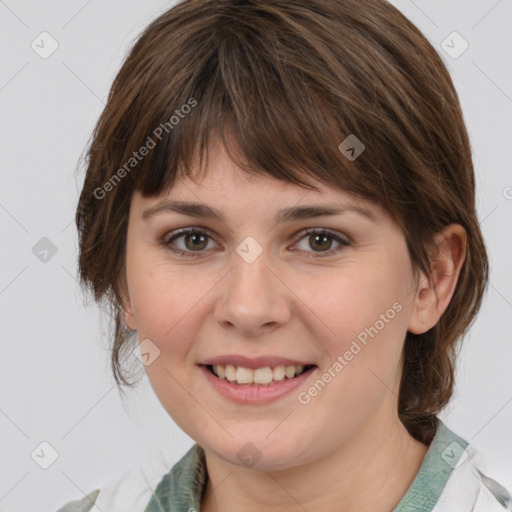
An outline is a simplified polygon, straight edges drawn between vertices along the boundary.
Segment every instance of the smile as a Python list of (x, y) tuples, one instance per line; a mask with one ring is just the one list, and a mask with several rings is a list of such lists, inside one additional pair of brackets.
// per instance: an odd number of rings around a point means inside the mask
[(217, 365), (207, 365), (207, 368), (216, 376), (229, 382), (241, 385), (250, 385), (254, 384), (266, 386), (279, 382), (285, 379), (291, 379), (300, 375), (315, 365), (294, 365), (278, 365), (274, 367), (268, 366), (254, 369), (241, 366), (236, 366), (228, 364), (224, 365)]
[[(243, 404), (266, 404), (290, 394), (304, 384), (319, 368), (315, 365), (308, 365), (288, 366), (280, 365), (273, 367), (265, 367), (252, 369), (244, 367), (236, 367), (232, 365), (209, 365), (201, 364), (198, 369), (211, 387), (221, 396), (235, 402)], [(265, 381), (260, 383), (257, 381)]]

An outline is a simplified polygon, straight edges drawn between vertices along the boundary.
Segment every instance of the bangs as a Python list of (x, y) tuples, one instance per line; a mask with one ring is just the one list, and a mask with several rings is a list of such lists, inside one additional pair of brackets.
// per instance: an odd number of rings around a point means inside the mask
[[(270, 176), (280, 180), (315, 190), (314, 181), (381, 203), (386, 185), (379, 182), (380, 170), (374, 167), (375, 161), (365, 151), (358, 157), (358, 165), (339, 150), (339, 146), (351, 133), (362, 139), (369, 131), (358, 121), (373, 116), (368, 109), (362, 116), (361, 105), (347, 99), (357, 93), (357, 86), (349, 78), (354, 70), (346, 70), (344, 81), (336, 83), (326, 70), (328, 60), (334, 59), (324, 47), (325, 56), (314, 49), (316, 36), (300, 37), (293, 31), (280, 37), (281, 29), (272, 30), (272, 20), (268, 19), (259, 27), (237, 18), (236, 30), (231, 30), (232, 21), (227, 15), (212, 34), (206, 46), (203, 31), (182, 42), (179, 33), (169, 44), (167, 55), (157, 55), (151, 51), (151, 45), (157, 43), (142, 37), (144, 53), (138, 56), (136, 46), (134, 59), (142, 59), (136, 74), (144, 74), (144, 90), (119, 90), (112, 96), (125, 105), (127, 94), (133, 98), (118, 124), (119, 135), (114, 140), (125, 141), (122, 161), (129, 161), (132, 153), (145, 146), (150, 147), (146, 157), (131, 171), (130, 190), (138, 190), (146, 197), (167, 193), (180, 178), (187, 177), (194, 180), (203, 178), (208, 159), (208, 145), (217, 142), (221, 143), (234, 163), (245, 172)], [(310, 50), (307, 60), (296, 49), (305, 46)], [(127, 134), (126, 126), (134, 128)]]

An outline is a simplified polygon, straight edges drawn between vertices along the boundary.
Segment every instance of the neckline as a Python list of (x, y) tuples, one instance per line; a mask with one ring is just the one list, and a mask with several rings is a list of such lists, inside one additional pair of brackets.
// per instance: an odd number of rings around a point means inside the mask
[(425, 455), (419, 470), (414, 479), (401, 499), (392, 512), (431, 512), (438, 500), (453, 470), (456, 466), (465, 449), (469, 445), (466, 441), (451, 430), (437, 417), (438, 424), (436, 433)]
[[(452, 431), (439, 419), (436, 433), (425, 455), (419, 470), (414, 479), (401, 499), (392, 512), (431, 512), (438, 500), (447, 481), (468, 443)], [(200, 510), (200, 505), (207, 481), (207, 470), (204, 450), (196, 442), (162, 479), (155, 490), (145, 512), (162, 512), (166, 511), (187, 512), (191, 509)]]

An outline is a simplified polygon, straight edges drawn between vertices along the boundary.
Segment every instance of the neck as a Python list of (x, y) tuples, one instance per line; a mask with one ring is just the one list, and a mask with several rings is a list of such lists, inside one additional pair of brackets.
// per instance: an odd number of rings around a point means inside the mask
[(240, 512), (255, 512), (263, 509), (270, 512), (287, 511), (291, 508), (310, 510), (357, 512), (389, 512), (396, 506), (414, 479), (420, 467), (428, 447), (412, 437), (396, 416), (383, 425), (381, 417), (367, 425), (349, 444), (340, 445), (326, 456), (307, 464), (280, 471), (261, 471), (233, 465), (205, 450), (208, 475), (207, 485), (201, 501), (201, 510), (207, 512), (218, 512), (235, 508)]

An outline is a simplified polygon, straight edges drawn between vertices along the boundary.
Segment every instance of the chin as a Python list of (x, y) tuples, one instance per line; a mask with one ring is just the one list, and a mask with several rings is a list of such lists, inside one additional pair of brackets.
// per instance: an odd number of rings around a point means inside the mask
[(287, 432), (281, 437), (275, 432), (269, 435), (270, 429), (264, 434), (251, 434), (247, 428), (243, 434), (235, 437), (221, 446), (204, 444), (202, 445), (230, 464), (260, 471), (275, 471), (288, 469), (303, 463), (298, 461), (297, 457), (304, 458), (305, 445), (304, 441), (297, 440)]

